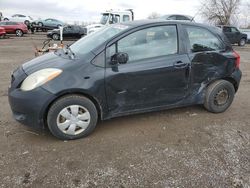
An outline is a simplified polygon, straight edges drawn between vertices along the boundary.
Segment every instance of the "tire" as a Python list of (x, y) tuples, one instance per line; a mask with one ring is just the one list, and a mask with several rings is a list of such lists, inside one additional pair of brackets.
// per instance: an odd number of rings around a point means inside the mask
[(38, 26), (41, 27), (43, 27), (43, 23), (42, 22), (38, 22)]
[(71, 140), (80, 138), (85, 137), (91, 133), (95, 129), (97, 122), (98, 118), (98, 114), (95, 105), (87, 98), (83, 96), (77, 95), (68, 95), (59, 99), (54, 103), (53, 103), (48, 112), (47, 117), (47, 121), (48, 127), (51, 133), (58, 138), (62, 140)]
[(223, 112), (229, 108), (229, 107), (233, 101), (235, 93), (235, 90), (233, 85), (229, 82), (225, 80), (218, 80), (209, 85), (206, 91), (204, 106), (209, 112), (215, 113), (219, 113)]
[(29, 26), (30, 22), (27, 20), (25, 20), (24, 23), (26, 26)]
[(239, 41), (238, 45), (241, 46), (245, 46), (246, 42), (246, 40), (247, 39), (243, 38)]
[(56, 33), (52, 35), (52, 39), (55, 40), (60, 40), (60, 38), (59, 34), (56, 34)]
[(5, 21), (6, 21), (10, 20), (7, 18), (2, 19)]
[(18, 37), (22, 37), (23, 35), (23, 31), (19, 29), (18, 28), (15, 32), (16, 36)]

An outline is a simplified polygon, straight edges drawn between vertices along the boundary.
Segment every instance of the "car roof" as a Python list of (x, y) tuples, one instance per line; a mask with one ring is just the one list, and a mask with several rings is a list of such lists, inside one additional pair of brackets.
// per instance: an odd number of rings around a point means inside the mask
[(9, 21), (0, 21), (0, 23), (14, 23), (17, 24), (22, 22)]
[(160, 17), (165, 18), (173, 16), (183, 16), (190, 19), (193, 19), (193, 17), (188, 15), (180, 14), (167, 14)]
[(146, 20), (141, 20), (131, 21), (119, 23), (119, 24), (126, 25), (132, 27), (137, 27), (145, 25), (156, 24), (180, 24), (191, 25), (195, 26), (206, 27), (210, 28), (214, 26), (211, 26), (203, 24), (192, 22), (188, 22), (180, 20), (173, 20), (157, 19), (148, 19)]

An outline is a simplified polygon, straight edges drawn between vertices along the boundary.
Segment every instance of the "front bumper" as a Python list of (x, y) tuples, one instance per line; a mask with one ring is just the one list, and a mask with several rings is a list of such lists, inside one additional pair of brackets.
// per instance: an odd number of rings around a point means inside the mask
[(51, 102), (55, 99), (55, 95), (53, 94), (41, 87), (39, 87), (30, 91), (23, 91), (19, 88), (22, 82), (27, 76), (24, 72), (22, 68), (20, 67), (12, 74), (12, 78), (11, 85), (9, 88), (8, 93), (9, 104), (13, 113), (13, 117), (19, 122), (25, 125), (36, 128), (44, 128), (45, 124), (44, 125), (45, 120), (44, 116), (46, 112), (47, 108)]
[(46, 90), (40, 87), (30, 91), (22, 91), (19, 89), (15, 89), (13, 90), (9, 89), (8, 98), (9, 96), (9, 103), (15, 120), (25, 125), (36, 128), (44, 128), (45, 124), (45, 118), (44, 116), (46, 112), (47, 108), (52, 100), (56, 97), (55, 96)]

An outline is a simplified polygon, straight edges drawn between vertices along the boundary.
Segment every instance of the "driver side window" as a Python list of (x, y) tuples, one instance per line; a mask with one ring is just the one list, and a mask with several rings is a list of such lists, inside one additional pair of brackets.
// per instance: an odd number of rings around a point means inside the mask
[[(178, 47), (177, 30), (175, 25), (170, 25), (166, 26), (160, 26), (152, 27), (140, 30), (128, 35), (117, 42), (117, 48), (112, 47), (112, 52), (115, 52), (114, 51), (128, 54), (129, 59), (127, 63), (131, 63), (139, 61), (145, 59), (154, 58), (162, 56), (170, 55), (179, 53), (178, 52)], [(108, 56), (110, 55), (112, 54), (108, 54)]]

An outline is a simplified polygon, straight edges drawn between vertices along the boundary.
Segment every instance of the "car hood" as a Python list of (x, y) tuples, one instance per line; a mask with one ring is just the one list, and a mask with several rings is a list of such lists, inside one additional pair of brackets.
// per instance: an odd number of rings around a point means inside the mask
[(24, 71), (27, 75), (32, 74), (32, 73), (42, 69), (49, 68), (56, 68), (64, 70), (65, 69), (69, 68), (69, 69), (73, 67), (77, 69), (84, 65), (88, 65), (91, 61), (96, 55), (94, 53), (90, 52), (83, 55), (81, 57), (76, 55), (75, 59), (72, 59), (68, 56), (70, 55), (65, 55), (63, 52), (63, 50), (58, 50), (58, 52), (51, 52), (35, 58), (22, 65), (22, 67)]
[(59, 56), (52, 52), (51, 52), (33, 59), (32, 60), (28, 62), (23, 64), (22, 66), (25, 73), (29, 75), (30, 74), (36, 71), (46, 68), (62, 68), (66, 65), (70, 63), (75, 60), (73, 60), (69, 58), (63, 58)]

